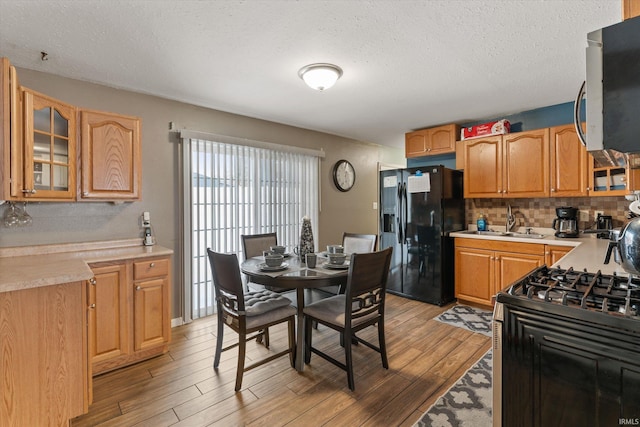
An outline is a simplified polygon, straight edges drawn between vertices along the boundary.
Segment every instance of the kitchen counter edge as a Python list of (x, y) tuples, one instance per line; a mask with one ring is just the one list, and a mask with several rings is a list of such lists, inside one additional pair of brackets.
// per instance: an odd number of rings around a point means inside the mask
[(613, 256), (609, 264), (604, 264), (604, 260), (608, 245), (609, 240), (596, 238), (595, 235), (586, 235), (582, 234), (577, 238), (559, 238), (551, 235), (541, 239), (522, 238), (501, 236), (490, 236), (469, 234), (463, 231), (450, 233), (451, 237), (458, 238), (481, 239), (487, 240), (517, 242), (526, 243), (560, 246), (571, 246), (575, 248), (550, 267), (557, 267), (566, 269), (572, 267), (576, 270), (582, 271), (583, 270), (594, 272), (599, 270), (604, 274), (616, 274), (627, 278), (628, 274), (620, 266), (613, 261)]
[(94, 276), (89, 265), (93, 263), (145, 258), (174, 254), (172, 250), (158, 245), (144, 246), (141, 239), (127, 239), (123, 240), (70, 243), (55, 245), (40, 245), (17, 247), (0, 248), (0, 293), (22, 290), (87, 280)]

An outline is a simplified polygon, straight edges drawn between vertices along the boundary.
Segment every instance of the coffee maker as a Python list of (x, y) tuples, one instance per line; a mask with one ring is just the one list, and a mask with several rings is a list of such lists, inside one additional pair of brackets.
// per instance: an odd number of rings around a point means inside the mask
[(556, 237), (565, 238), (571, 238), (578, 237), (579, 233), (578, 224), (578, 209), (571, 207), (558, 207), (556, 211), (557, 218), (554, 219), (552, 227), (556, 230), (555, 235)]

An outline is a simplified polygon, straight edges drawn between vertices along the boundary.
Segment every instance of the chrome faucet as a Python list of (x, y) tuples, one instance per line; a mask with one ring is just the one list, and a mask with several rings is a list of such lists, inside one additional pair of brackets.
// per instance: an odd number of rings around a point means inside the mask
[(506, 232), (510, 232), (515, 225), (516, 221), (515, 217), (512, 213), (512, 209), (510, 205), (508, 204), (507, 203), (507, 208), (506, 221), (505, 230)]

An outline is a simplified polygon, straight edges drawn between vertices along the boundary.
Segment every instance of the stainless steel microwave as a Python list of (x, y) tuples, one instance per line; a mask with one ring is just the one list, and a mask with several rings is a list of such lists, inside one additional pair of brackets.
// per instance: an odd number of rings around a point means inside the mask
[[(581, 97), (586, 91), (586, 142), (584, 133), (581, 136), (589, 151), (598, 154), (603, 151), (614, 157), (619, 153), (640, 153), (640, 17), (636, 17), (608, 27), (589, 33), (587, 37), (588, 45), (586, 52), (586, 81), (576, 101), (576, 124), (580, 122), (579, 111)], [(640, 161), (640, 155), (635, 155), (630, 158), (626, 156), (632, 167), (640, 167), (640, 162), (635, 166), (633, 158), (637, 157)], [(580, 134), (582, 129), (576, 126)]]

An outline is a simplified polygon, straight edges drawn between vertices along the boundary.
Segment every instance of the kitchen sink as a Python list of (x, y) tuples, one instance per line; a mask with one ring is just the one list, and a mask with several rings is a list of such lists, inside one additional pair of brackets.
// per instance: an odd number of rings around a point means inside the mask
[(534, 239), (541, 239), (546, 237), (547, 236), (543, 234), (533, 233), (528, 233), (512, 232), (511, 232), (503, 234), (507, 237), (527, 238)]
[(473, 230), (469, 230), (467, 231), (463, 231), (463, 233), (470, 234), (482, 235), (493, 236), (506, 236), (509, 234), (505, 232), (495, 231), (483, 231)]

